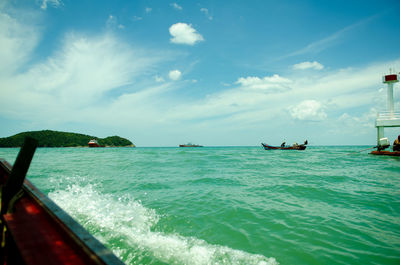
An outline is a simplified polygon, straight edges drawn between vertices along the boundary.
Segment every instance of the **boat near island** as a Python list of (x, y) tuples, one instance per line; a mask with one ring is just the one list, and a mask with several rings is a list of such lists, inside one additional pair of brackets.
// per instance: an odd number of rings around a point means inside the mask
[(101, 146), (100, 146), (97, 140), (96, 139), (92, 139), (88, 142), (88, 146), (91, 147), (103, 147)]
[(201, 145), (194, 144), (190, 143), (186, 143), (188, 144), (182, 144), (178, 146), (180, 147), (204, 147)]

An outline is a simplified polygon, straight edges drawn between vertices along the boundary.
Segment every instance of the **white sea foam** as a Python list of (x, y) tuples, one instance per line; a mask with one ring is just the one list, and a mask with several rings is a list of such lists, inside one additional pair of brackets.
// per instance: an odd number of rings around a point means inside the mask
[(232, 249), (226, 246), (212, 245), (203, 240), (192, 237), (184, 237), (179, 235), (153, 231), (151, 229), (158, 221), (159, 217), (154, 210), (146, 208), (139, 202), (128, 196), (119, 198), (99, 193), (92, 184), (87, 184), (86, 186), (72, 185), (65, 190), (60, 190), (50, 193), (49, 197), (75, 218), (96, 237), (110, 248), (127, 264), (139, 264), (147, 256), (169, 264), (188, 264), (192, 265), (213, 264), (244, 264), (249, 265), (253, 264), (266, 265), (278, 264), (274, 258), (268, 258), (262, 255), (252, 254), (239, 250)]

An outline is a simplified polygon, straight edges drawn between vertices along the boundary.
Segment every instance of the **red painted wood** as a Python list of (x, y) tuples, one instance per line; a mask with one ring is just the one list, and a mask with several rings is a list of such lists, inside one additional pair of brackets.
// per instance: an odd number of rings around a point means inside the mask
[(90, 264), (91, 262), (83, 255), (79, 249), (74, 249), (74, 245), (70, 244), (70, 240), (66, 237), (64, 232), (57, 230), (51, 219), (49, 219), (42, 208), (33, 201), (23, 196), (18, 202), (13, 213), (5, 214), (4, 218), (8, 231), (12, 236), (15, 243), (23, 259), (26, 264), (72, 264), (76, 265), (83, 264)]
[(395, 156), (400, 156), (400, 151), (392, 151), (394, 152), (388, 151), (372, 151), (371, 154), (376, 155), (380, 155)]

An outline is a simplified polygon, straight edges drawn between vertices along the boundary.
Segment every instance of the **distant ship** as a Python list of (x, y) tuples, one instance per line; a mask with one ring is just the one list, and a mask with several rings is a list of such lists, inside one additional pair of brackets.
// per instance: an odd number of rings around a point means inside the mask
[(89, 147), (101, 147), (96, 139), (93, 139), (89, 141), (88, 144)]
[(201, 145), (194, 144), (190, 143), (186, 143), (188, 144), (182, 144), (178, 146), (180, 147), (204, 147)]

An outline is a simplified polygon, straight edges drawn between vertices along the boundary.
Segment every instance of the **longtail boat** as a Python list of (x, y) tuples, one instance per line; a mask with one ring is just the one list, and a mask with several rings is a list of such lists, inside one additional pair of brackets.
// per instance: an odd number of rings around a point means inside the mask
[(265, 150), (305, 150), (306, 148), (306, 144), (295, 145), (291, 146), (273, 146), (263, 143), (261, 143)]
[(13, 167), (5, 159), (0, 159), (1, 212), (0, 221), (0, 233), (0, 265), (13, 264), (32, 264), (49, 265), (72, 264), (123, 265), (122, 261), (90, 234), (71, 217), (25, 178), (27, 172), (37, 145), (37, 141), (27, 136)]
[(400, 151), (384, 151), (380, 150), (382, 151), (374, 150), (376, 151), (373, 151), (369, 154), (378, 155), (393, 156), (400, 156)]

